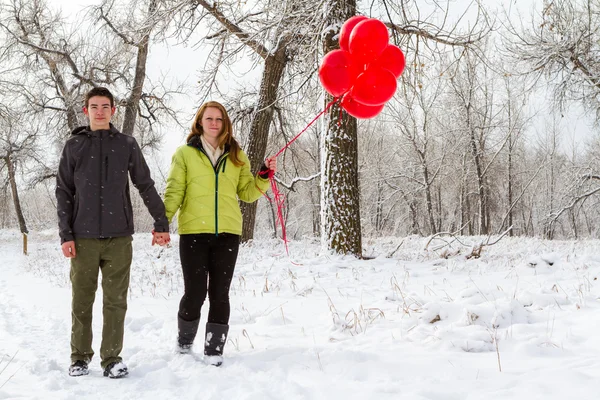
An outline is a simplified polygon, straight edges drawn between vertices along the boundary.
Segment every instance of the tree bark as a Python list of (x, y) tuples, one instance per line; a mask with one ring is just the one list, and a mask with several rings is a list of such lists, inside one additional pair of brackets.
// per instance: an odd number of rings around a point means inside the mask
[[(340, 103), (336, 102), (329, 110), (325, 117), (325, 129), (322, 135), (321, 160), (321, 238), (324, 249), (340, 254), (351, 254), (357, 257), (362, 258), (362, 247), (359, 188), (358, 179), (358, 151), (357, 120), (341, 110)], [(356, 0), (334, 0), (329, 11), (327, 25), (331, 28), (325, 33), (323, 50), (325, 54), (339, 48), (337, 37), (339, 30), (344, 21), (356, 14)], [(330, 102), (333, 98), (327, 94), (326, 103)]]

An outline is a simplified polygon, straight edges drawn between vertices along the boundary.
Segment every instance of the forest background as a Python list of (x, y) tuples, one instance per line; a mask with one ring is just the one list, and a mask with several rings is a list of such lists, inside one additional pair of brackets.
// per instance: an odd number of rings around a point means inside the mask
[[(600, 86), (600, 0), (515, 1), (387, 1), (322, 0), (317, 3), (295, 0), (281, 2), (255, 1), (156, 0), (63, 2), (56, 0), (0, 0), (0, 228), (18, 228), (23, 232), (56, 228), (55, 174), (61, 149), (72, 128), (86, 123), (81, 108), (84, 94), (93, 86), (108, 86), (117, 96), (116, 127), (137, 138), (150, 161), (159, 192), (163, 190), (171, 156), (177, 145), (182, 145), (197, 106), (210, 99), (224, 103), (234, 119), (235, 133), (257, 170), (265, 156), (273, 154), (308, 124), (331, 101), (319, 84), (317, 70), (323, 55), (337, 47), (337, 35), (344, 20), (359, 13), (382, 20), (389, 27), (390, 41), (406, 52), (407, 66), (399, 80), (397, 93), (377, 118), (356, 121), (334, 106), (280, 157), (277, 181), (285, 196), (284, 211), (289, 239), (320, 237), (324, 249), (362, 256), (362, 237), (430, 235), (448, 232), (458, 235), (517, 235), (547, 238), (597, 238), (600, 142), (597, 133)], [(278, 236), (275, 204), (263, 198), (257, 205), (244, 206), (244, 240)], [(150, 231), (152, 223), (138, 195), (133, 195), (137, 231)]]

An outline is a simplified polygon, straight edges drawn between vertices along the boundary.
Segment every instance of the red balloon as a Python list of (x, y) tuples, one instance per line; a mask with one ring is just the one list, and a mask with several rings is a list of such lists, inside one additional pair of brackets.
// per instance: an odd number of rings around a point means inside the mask
[(368, 119), (374, 117), (380, 113), (384, 109), (384, 104), (376, 106), (370, 106), (362, 104), (353, 99), (349, 92), (342, 98), (341, 107), (345, 109), (347, 113), (357, 118), (364, 119)]
[(405, 66), (405, 58), (403, 53), (400, 48), (394, 45), (389, 44), (382, 53), (376, 60), (369, 64), (369, 67), (380, 67), (388, 70), (397, 78), (399, 78), (403, 71)]
[(327, 92), (336, 98), (349, 90), (353, 85), (357, 77), (361, 71), (357, 65), (353, 61), (350, 54), (343, 50), (334, 50), (325, 55), (319, 68), (319, 76), (321, 83)]
[(392, 98), (396, 90), (397, 86), (396, 78), (389, 70), (378, 67), (369, 67), (366, 71), (357, 77), (350, 93), (355, 100), (363, 104), (371, 106), (381, 105)]
[(348, 42), (353, 28), (360, 22), (368, 19), (366, 16), (358, 15), (350, 18), (342, 25), (339, 36), (339, 42), (341, 50), (349, 51)]
[(372, 61), (379, 57), (388, 45), (389, 37), (388, 30), (384, 23), (376, 19), (368, 19), (360, 22), (352, 29), (349, 40), (349, 50), (352, 55), (357, 61), (361, 61), (367, 63)]

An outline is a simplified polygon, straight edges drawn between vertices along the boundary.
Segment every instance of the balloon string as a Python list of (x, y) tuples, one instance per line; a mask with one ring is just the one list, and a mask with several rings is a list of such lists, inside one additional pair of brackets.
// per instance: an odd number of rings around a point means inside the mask
[(339, 97), (337, 97), (327, 104), (323, 111), (320, 112), (304, 129), (293, 138), (282, 148), (276, 153), (274, 157), (277, 157), (286, 149), (296, 140), (319, 118), (325, 113), (329, 110), (329, 108), (339, 100)]
[[(260, 190), (263, 194), (271, 203), (275, 203), (277, 210), (277, 215), (276, 226), (278, 225), (281, 227), (282, 237), (288, 257), (289, 257), (289, 252), (288, 243), (283, 212), (285, 197), (278, 188), (274, 175), (273, 170), (268, 170), (258, 174), (263, 177), (268, 174), (271, 190), (273, 194), (273, 200)], [(305, 132), (313, 123), (330, 109), (332, 105), (339, 101), (341, 97), (336, 97), (331, 101), (330, 101), (322, 111), (301, 131), (273, 156), (277, 157)]]

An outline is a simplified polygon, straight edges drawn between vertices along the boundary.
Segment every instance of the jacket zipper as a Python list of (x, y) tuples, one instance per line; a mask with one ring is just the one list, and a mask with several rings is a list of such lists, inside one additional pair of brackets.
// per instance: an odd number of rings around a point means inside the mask
[(215, 194), (215, 235), (218, 236), (218, 231), (219, 233), (218, 226), (218, 183), (219, 167), (222, 160), (226, 160), (223, 163), (223, 172), (225, 171), (224, 170), (228, 153), (225, 153), (218, 159), (216, 164), (214, 168), (215, 170), (215, 189), (216, 187)]
[(99, 160), (100, 165), (99, 172), (100, 178), (98, 182), (99, 184), (99, 196), (100, 200), (99, 205), (99, 237), (103, 239), (102, 224), (102, 213), (103, 193), (102, 189), (104, 183), (102, 179), (102, 161), (103, 163), (102, 156), (102, 135), (100, 131), (99, 133), (99, 137), (100, 141), (99, 152), (100, 153)]
[[(218, 160), (215, 166), (212, 167), (215, 173), (215, 235), (218, 236), (218, 181), (219, 169), (221, 161), (225, 158), (225, 162), (223, 164), (223, 173), (225, 170), (226, 159), (229, 153), (230, 152), (225, 152), (227, 153), (222, 154)], [(206, 152), (203, 148), (199, 148), (200, 151), (211, 161)]]

